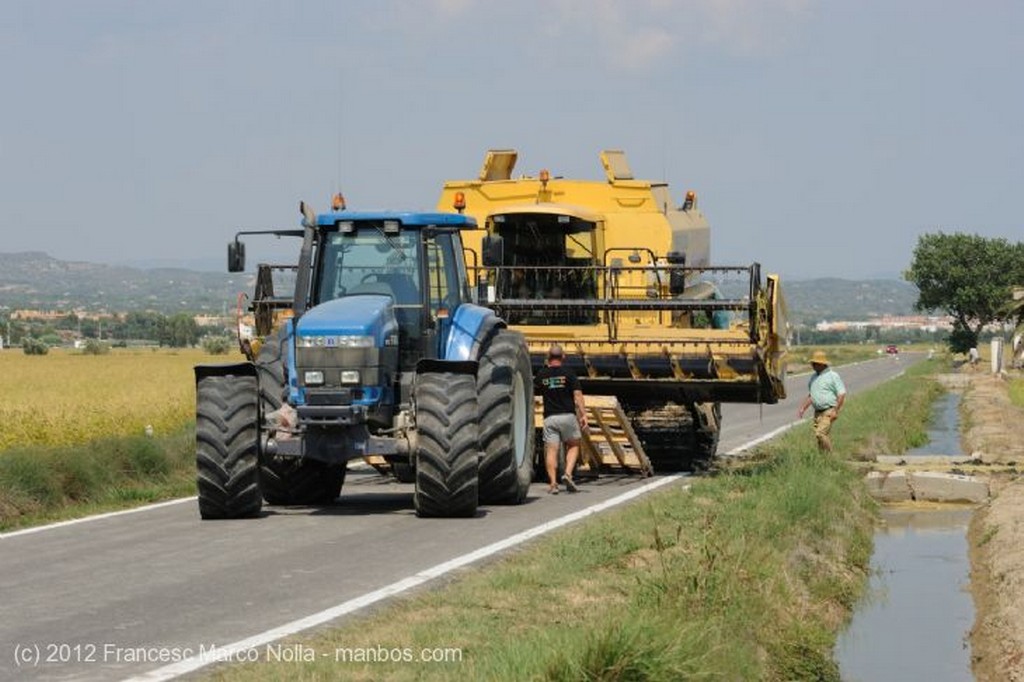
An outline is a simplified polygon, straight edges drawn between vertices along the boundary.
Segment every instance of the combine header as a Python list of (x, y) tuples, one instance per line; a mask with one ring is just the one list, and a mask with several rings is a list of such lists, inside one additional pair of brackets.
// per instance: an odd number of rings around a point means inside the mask
[(588, 399), (593, 395), (605, 410), (610, 396), (617, 401), (656, 470), (677, 470), (700, 466), (716, 454), (723, 402), (774, 403), (785, 396), (785, 311), (777, 275), (762, 276), (759, 264), (725, 267), (710, 264), (710, 229), (692, 191), (677, 205), (664, 183), (635, 179), (621, 150), (601, 153), (604, 181), (566, 179), (542, 170), (536, 177), (512, 176), (518, 153), (513, 150), (491, 150), (477, 178), (445, 182), (438, 207), (467, 213), (486, 229), (465, 235), (467, 264), (484, 302), (526, 337), (534, 370), (542, 366), (549, 343), (558, 342), (567, 350), (566, 365), (577, 371)]

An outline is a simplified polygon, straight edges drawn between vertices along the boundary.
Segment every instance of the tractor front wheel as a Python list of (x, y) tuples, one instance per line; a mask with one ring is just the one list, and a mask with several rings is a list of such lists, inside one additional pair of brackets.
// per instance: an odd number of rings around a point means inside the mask
[(259, 442), (257, 406), (258, 396), (256, 377), (227, 375), (202, 377), (197, 384), (196, 434), (197, 489), (200, 514), (203, 519), (229, 519), (255, 516), (260, 512), (262, 505), (258, 471), (258, 446)]

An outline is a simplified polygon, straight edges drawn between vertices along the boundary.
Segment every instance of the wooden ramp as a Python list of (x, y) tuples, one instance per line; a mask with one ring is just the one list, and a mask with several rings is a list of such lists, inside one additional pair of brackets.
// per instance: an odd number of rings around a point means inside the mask
[[(594, 475), (601, 473), (621, 473), (639, 475), (645, 477), (653, 475), (653, 467), (617, 399), (613, 396), (586, 395), (584, 399), (587, 413), (588, 427), (582, 435), (579, 468)], [(381, 455), (371, 455), (362, 459), (382, 475), (392, 474), (392, 467)], [(538, 399), (535, 404), (535, 425), (540, 429), (543, 424), (542, 402)], [(543, 443), (539, 441), (538, 431), (537, 456), (543, 463)]]
[(588, 427), (583, 434), (580, 465), (596, 473), (603, 471), (638, 474), (645, 477), (653, 475), (653, 468), (617, 399), (613, 396), (598, 396), (588, 395), (584, 397), (587, 415)]

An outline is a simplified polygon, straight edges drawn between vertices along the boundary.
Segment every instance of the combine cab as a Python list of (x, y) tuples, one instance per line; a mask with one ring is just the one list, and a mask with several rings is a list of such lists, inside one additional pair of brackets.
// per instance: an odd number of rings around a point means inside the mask
[(467, 263), (483, 302), (526, 336), (534, 370), (542, 366), (548, 344), (558, 341), (568, 352), (566, 363), (578, 373), (587, 396), (615, 397), (656, 471), (688, 469), (706, 463), (717, 451), (721, 417), (720, 402), (774, 403), (785, 396), (785, 330), (784, 307), (777, 275), (763, 277), (758, 264), (727, 268), (710, 264), (710, 229), (693, 192), (688, 192), (680, 205), (672, 201), (667, 184), (634, 179), (622, 151), (604, 151), (601, 156), (606, 178), (602, 181), (565, 179), (542, 170), (536, 177), (512, 176), (518, 153), (512, 150), (491, 150), (477, 179), (446, 182), (438, 206), (470, 214), (485, 230), (465, 234)]

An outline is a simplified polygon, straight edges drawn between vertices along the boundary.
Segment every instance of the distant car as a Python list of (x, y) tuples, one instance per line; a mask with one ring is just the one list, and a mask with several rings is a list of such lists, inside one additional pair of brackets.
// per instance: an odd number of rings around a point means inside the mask
[(893, 344), (889, 344), (886, 348), (886, 349), (885, 353), (890, 354), (894, 355), (899, 353), (898, 348), (897, 346)]

